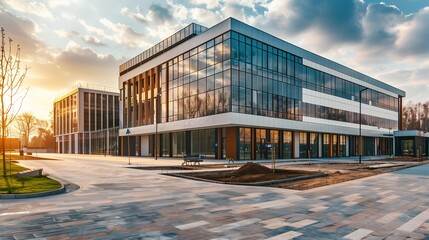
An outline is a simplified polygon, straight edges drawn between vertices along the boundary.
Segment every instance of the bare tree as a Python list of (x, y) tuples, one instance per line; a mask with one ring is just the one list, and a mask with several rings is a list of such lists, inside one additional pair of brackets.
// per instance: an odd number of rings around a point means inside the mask
[(12, 40), (10, 37), (8, 41), (8, 47), (5, 38), (5, 33), (3, 28), (1, 28), (1, 52), (0, 67), (1, 71), (0, 74), (0, 93), (1, 135), (3, 141), (1, 146), (3, 163), (3, 176), (6, 177), (6, 158), (5, 149), (6, 129), (14, 120), (21, 108), (24, 99), (29, 89), (22, 89), (22, 85), (28, 69), (26, 66), (23, 71), (20, 67), (20, 47), (18, 44), (15, 50), (12, 49)]
[(50, 149), (55, 148), (55, 139), (49, 125), (49, 122), (46, 120), (38, 120), (36, 125), (37, 135), (31, 138), (31, 145), (32, 147), (43, 148), (48, 148), (46, 149), (52, 148)]
[(47, 124), (47, 122), (42, 120), (37, 119), (35, 116), (30, 113), (26, 112), (16, 117), (15, 122), (16, 127), (19, 131), (20, 135), (23, 136), (24, 140), (24, 146), (28, 146), (31, 134), (36, 130), (39, 128), (39, 124), (43, 126), (40, 126), (46, 128)]

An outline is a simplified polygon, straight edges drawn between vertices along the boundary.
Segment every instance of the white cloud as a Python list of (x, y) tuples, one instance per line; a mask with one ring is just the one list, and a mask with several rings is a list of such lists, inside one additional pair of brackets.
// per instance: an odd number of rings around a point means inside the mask
[(402, 54), (408, 55), (414, 58), (415, 56), (426, 55), (420, 57), (426, 57), (429, 52), (429, 47), (428, 43), (429, 35), (429, 7), (427, 7), (422, 9), (418, 12), (412, 15), (408, 16), (408, 21), (405, 21), (395, 29), (399, 32), (397, 41), (395, 46), (400, 50)]
[(20, 12), (29, 13), (34, 15), (52, 20), (54, 20), (55, 19), (53, 14), (49, 8), (42, 2), (31, 1), (19, 0), (3, 0), (5, 3), (15, 10)]
[(65, 1), (55, 0), (44, 0), (49, 7), (52, 8), (63, 7), (73, 5), (80, 4), (81, 0), (69, 0)]
[(85, 35), (84, 34), (83, 39), (86, 43), (88, 43), (92, 45), (100, 46), (104, 46), (105, 44), (101, 42), (102, 41), (95, 36), (89, 35)]
[[(21, 48), (21, 67), (28, 66), (30, 67), (24, 82), (25, 87), (31, 87), (24, 102), (23, 111), (33, 111), (36, 105), (38, 110), (34, 114), (41, 118), (47, 119), (51, 110), (54, 98), (58, 93), (68, 89), (75, 84), (77, 80), (83, 81), (91, 84), (117, 88), (117, 83), (118, 69), (119, 65), (125, 59), (116, 59), (112, 54), (100, 54), (89, 48), (83, 47), (74, 41), (70, 40), (64, 49), (50, 47), (41, 42), (36, 36), (36, 25), (33, 21), (15, 16), (9, 12), (0, 8), (0, 19), (1, 25), (5, 28), (7, 37), (12, 37), (14, 44), (20, 44)], [(58, 29), (52, 32), (58, 35), (67, 38), (74, 38), (79, 39), (80, 35), (76, 32)], [(90, 35), (84, 35), (83, 38), (91, 39)], [(97, 42), (95, 36), (93, 41)]]
[(100, 28), (95, 27), (87, 24), (84, 20), (80, 19), (79, 18), (78, 23), (81, 24), (88, 32), (93, 33), (95, 33), (102, 37), (109, 38), (110, 36), (106, 34), (104, 30)]
[(220, 1), (218, 0), (209, 0), (211, 1), (203, 0), (191, 0), (189, 1), (191, 4), (198, 5), (204, 5), (209, 9), (211, 9), (216, 8), (220, 6)]
[(100, 21), (103, 25), (113, 32), (113, 35), (105, 38), (111, 39), (120, 44), (124, 44), (126, 46), (130, 48), (137, 48), (135, 47), (143, 48), (148, 46), (148, 45), (144, 40), (144, 36), (140, 33), (135, 31), (129, 26), (125, 24), (119, 23), (114, 23), (109, 20), (105, 18), (100, 19)]
[(147, 23), (149, 21), (142, 13), (138, 12), (133, 12), (128, 9), (129, 8), (123, 7), (120, 11), (121, 14), (129, 17), (139, 21), (143, 23)]
[(172, 1), (171, 0), (167, 0), (167, 4), (171, 7), (171, 13), (175, 22), (173, 23), (182, 23), (187, 21), (189, 12), (188, 11), (188, 7), (181, 4), (176, 4)]
[(79, 34), (79, 33), (75, 31), (67, 31), (63, 29), (58, 29), (60, 30), (54, 30), (53, 32), (61, 38), (72, 38), (80, 35)]
[(189, 12), (190, 18), (206, 26), (212, 26), (220, 22), (223, 18), (223, 16), (217, 11), (214, 12), (206, 9), (200, 8), (193, 8), (189, 10)]

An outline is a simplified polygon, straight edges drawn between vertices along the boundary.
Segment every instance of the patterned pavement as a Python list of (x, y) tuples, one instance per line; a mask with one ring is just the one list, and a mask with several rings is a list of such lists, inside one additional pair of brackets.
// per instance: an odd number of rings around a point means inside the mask
[[(391, 173), (305, 191), (298, 191), (264, 187), (252, 187), (215, 184), (159, 175), (159, 171), (145, 171), (125, 168), (128, 158), (93, 156), (78, 156), (64, 155), (61, 161), (27, 161), (22, 164), (30, 168), (43, 167), (44, 171), (80, 185), (81, 189), (72, 193), (35, 199), (7, 200), (0, 200), (0, 239), (283, 239), (425, 239), (429, 234), (429, 165), (424, 165)], [(163, 160), (133, 159), (133, 163), (155, 165), (178, 164), (172, 160)]]

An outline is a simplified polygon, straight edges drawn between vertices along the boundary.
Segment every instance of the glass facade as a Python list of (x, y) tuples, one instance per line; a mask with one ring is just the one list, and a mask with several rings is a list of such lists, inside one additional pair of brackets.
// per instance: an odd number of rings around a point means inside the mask
[[(303, 116), (354, 123), (359, 123), (359, 117), (358, 113), (311, 104), (302, 102), (302, 89), (304, 88), (359, 102), (359, 91), (364, 88), (359, 85), (312, 68), (302, 64), (302, 58), (276, 48), (238, 33), (231, 31), (210, 40), (201, 45), (181, 54), (161, 65), (145, 79), (147, 86), (133, 80), (123, 86), (122, 91), (124, 102), (124, 118), (125, 126), (136, 126), (154, 123), (154, 120), (140, 122), (132, 120), (139, 118), (139, 108), (143, 115), (146, 108), (153, 107), (155, 112), (160, 107), (159, 122), (169, 122), (200, 117), (227, 112), (234, 112), (301, 121)], [(398, 99), (374, 90), (369, 89), (362, 92), (362, 103), (398, 112)], [(398, 129), (398, 121), (362, 114), (362, 124), (385, 128)], [(143, 107), (132, 107), (136, 104), (140, 104), (138, 95), (151, 85), (157, 84), (151, 94), (145, 95)], [(153, 94), (160, 91), (161, 101), (157, 105)], [(159, 82), (155, 80), (159, 73)]]
[[(168, 122), (211, 115), (230, 111), (230, 84), (231, 75), (229, 55), (230, 49), (230, 43), (229, 34), (224, 34), (201, 45), (173, 59), (168, 62), (168, 92), (164, 91), (165, 88), (161, 88), (168, 96)], [(167, 106), (163, 101), (162, 110), (163, 114), (162, 118), (162, 122), (167, 120), (165, 115)], [(164, 102), (167, 99), (163, 98)], [(163, 84), (162, 87), (167, 86)]]
[(78, 119), (79, 115), (77, 103), (77, 93), (73, 93), (66, 97), (65, 97), (58, 101), (54, 103), (54, 135), (58, 135), (69, 134), (78, 132)]
[(292, 132), (290, 131), (283, 131), (283, 143), (282, 150), (283, 150), (282, 154), (282, 158), (287, 159), (289, 159), (293, 157), (293, 147)]
[(120, 73), (123, 74), (140, 65), (148, 61), (161, 53), (191, 37), (199, 34), (207, 30), (207, 28), (203, 26), (193, 23), (191, 23), (186, 27), (159, 43), (140, 54), (121, 65), (120, 66)]
[[(123, 112), (124, 128), (186, 120), (230, 112), (297, 121), (303, 121), (303, 117), (307, 117), (359, 124), (359, 113), (303, 102), (303, 89), (307, 89), (371, 106), (395, 112), (399, 111), (400, 99), (372, 89), (363, 90), (361, 100), (358, 94), (366, 87), (305, 65), (302, 57), (272, 46), (258, 40), (233, 31), (228, 31), (193, 48), (179, 54), (155, 67), (127, 80), (122, 82), (121, 95), (123, 102)], [(237, 146), (233, 146), (237, 159), (270, 159), (273, 153), (275, 158), (284, 158), (301, 157), (301, 158), (354, 156), (358, 155), (359, 143), (354, 136), (320, 132), (303, 132), (312, 130), (303, 129), (297, 131), (299, 141), (294, 140), (294, 134), (285, 123), (284, 129), (271, 129), (259, 127), (237, 126)], [(160, 134), (160, 155), (180, 157), (183, 153), (195, 155), (201, 154), (225, 157), (225, 128), (221, 128), (222, 134), (218, 134), (215, 129), (206, 129)], [(149, 60), (155, 55), (194, 34), (195, 26), (191, 25), (175, 34), (174, 41), (170, 38), (148, 50), (120, 67), (120, 75)], [(391, 146), (391, 139), (366, 137), (363, 142), (363, 154), (380, 154), (386, 153)], [(375, 116), (362, 114), (362, 124), (387, 129), (398, 129), (398, 121)], [(154, 141), (149, 141), (149, 154), (154, 154)], [(217, 148), (218, 142), (222, 149), (218, 153)]]
[(119, 116), (119, 95), (100, 92), (89, 89), (78, 88), (71, 94), (62, 98), (54, 103), (54, 133), (57, 138), (57, 152), (62, 153), (104, 154), (103, 153), (116, 155), (118, 152), (118, 148), (117, 144), (118, 140)]
[(242, 159), (251, 159), (252, 146), (251, 145), (251, 129), (249, 128), (240, 128), (239, 130), (240, 138), (240, 142), (239, 149), (240, 147), (239, 158)]
[[(359, 118), (359, 113), (338, 109), (307, 103), (302, 103), (302, 111), (304, 116), (316, 118), (320, 118), (330, 120), (346, 122), (352, 123), (359, 124), (360, 119)], [(377, 126), (375, 127), (390, 129), (398, 129), (398, 120), (392, 120), (374, 116), (362, 114), (362, 125)]]

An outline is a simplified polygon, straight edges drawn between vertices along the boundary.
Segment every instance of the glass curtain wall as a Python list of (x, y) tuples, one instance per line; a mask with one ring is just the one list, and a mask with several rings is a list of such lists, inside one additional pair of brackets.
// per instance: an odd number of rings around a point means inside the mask
[(242, 160), (247, 160), (251, 159), (251, 129), (249, 128), (240, 128), (239, 130), (240, 140), (240, 144), (239, 148), (240, 150), (239, 159)]
[(201, 130), (191, 131), (191, 137), (190, 141), (191, 147), (191, 155), (203, 155), (206, 157), (210, 158), (214, 158), (215, 156), (215, 144), (216, 140), (215, 135), (215, 129), (209, 129), (205, 130)]
[(300, 153), (299, 154), (300, 158), (308, 158), (308, 147), (307, 142), (308, 144), (307, 133), (305, 132), (300, 132), (299, 135), (299, 149)]
[(313, 158), (317, 158), (319, 153), (319, 134), (315, 133), (309, 133), (309, 143), (310, 157)]
[(323, 134), (322, 143), (322, 157), (330, 157), (330, 134)]
[(339, 156), (342, 157), (346, 156), (346, 136), (344, 135), (339, 135)]
[(365, 156), (370, 156), (375, 155), (375, 138), (371, 137), (363, 137), (363, 140), (364, 152), (361, 154)]
[(338, 135), (334, 134), (330, 136), (332, 136), (332, 157), (338, 157), (339, 155), (338, 156), (339, 150), (338, 139)]
[(173, 133), (172, 134), (172, 156), (175, 157), (181, 157), (184, 155), (186, 155), (185, 142), (185, 132), (175, 132)]
[(293, 158), (293, 147), (292, 136), (292, 132), (290, 131), (283, 131), (283, 157), (284, 159), (288, 159)]
[(278, 159), (279, 157), (279, 150), (280, 152), (279, 145), (279, 131), (277, 130), (270, 130), (270, 142), (271, 146), (270, 153), (268, 157), (270, 158), (268, 159), (272, 159), (272, 154), (274, 154), (275, 159)]
[(264, 129), (255, 129), (255, 159), (268, 159), (268, 155), (266, 147), (267, 135), (267, 131)]
[(301, 82), (297, 78), (298, 73), (295, 67), (296, 63), (302, 62), (302, 59), (289, 53), (272, 47), (261, 42), (243, 35), (231, 32), (231, 70), (232, 112), (251, 114), (279, 118), (297, 120), (302, 120), (300, 110), (300, 106), (302, 98)]
[[(205, 116), (227, 112), (235, 112), (302, 121), (302, 115), (341, 121), (356, 122), (356, 114), (346, 111), (302, 103), (302, 87), (358, 102), (362, 86), (306, 66), (302, 64), (302, 58), (249, 37), (230, 30), (223, 34), (179, 55), (160, 66), (161, 88), (164, 96), (161, 101), (162, 121), (174, 121)], [(369, 89), (362, 94), (362, 103), (398, 112), (398, 99), (382, 93)], [(363, 116), (363, 124), (372, 125), (397, 129), (398, 122), (370, 116)], [(132, 106), (127, 106), (127, 95), (133, 98), (134, 92), (132, 84), (125, 84), (123, 88), (124, 98), (124, 110)]]
[[(173, 59), (168, 62), (168, 121), (174, 121), (205, 116), (226, 112), (230, 111), (230, 89), (231, 79), (230, 46), (231, 42), (229, 33), (225, 33)], [(166, 112), (167, 103), (162, 105), (162, 112)]]
[(160, 135), (161, 137), (161, 156), (168, 157), (170, 156), (170, 135), (169, 133), (165, 133)]
[(379, 143), (377, 150), (378, 148), (378, 155), (391, 155), (394, 153), (392, 152), (393, 146), (393, 138), (379, 138)]

